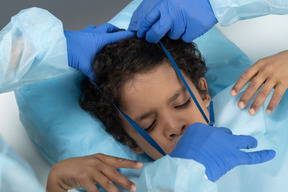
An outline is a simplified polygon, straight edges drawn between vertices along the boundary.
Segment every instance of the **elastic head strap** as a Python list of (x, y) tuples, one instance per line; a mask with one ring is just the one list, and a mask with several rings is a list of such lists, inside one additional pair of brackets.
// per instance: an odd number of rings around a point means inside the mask
[[(159, 42), (162, 48), (172, 65), (176, 72), (179, 77), (192, 98), (196, 105), (206, 122), (208, 124), (212, 126), (214, 125), (214, 119), (213, 102), (211, 101), (209, 106), (210, 122), (208, 119), (202, 109), (193, 93), (180, 71), (174, 60), (166, 48), (162, 43), (161, 41)], [(108, 99), (102, 91), (96, 84), (94, 81), (90, 80), (90, 81), (106, 99), (116, 108), (125, 119), (142, 137), (153, 147), (161, 154), (164, 156), (167, 154), (164, 151), (150, 135), (143, 129), (132, 119), (121, 110), (113, 103)]]
[(102, 91), (96, 84), (94, 81), (90, 80), (90, 81), (98, 90), (112, 105), (116, 108), (125, 119), (140, 135), (153, 147), (161, 154), (164, 156), (167, 154), (164, 151), (147, 132), (143, 129), (132, 119), (121, 110), (112, 102), (108, 99)]
[[(188, 85), (185, 79), (179, 69), (177, 65), (169, 52), (166, 48), (161, 41), (159, 43), (161, 46), (166, 55), (174, 68), (174, 69), (178, 75), (185, 87), (188, 91), (193, 100), (196, 105), (198, 109), (202, 115), (206, 122), (206, 123), (210, 125), (210, 123), (204, 112), (198, 102), (192, 91)], [(210, 104), (211, 106), (211, 103)], [(212, 108), (213, 110), (213, 107)]]

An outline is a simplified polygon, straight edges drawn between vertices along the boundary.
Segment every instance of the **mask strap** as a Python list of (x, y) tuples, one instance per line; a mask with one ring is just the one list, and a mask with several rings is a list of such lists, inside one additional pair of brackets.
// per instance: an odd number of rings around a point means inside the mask
[[(209, 122), (206, 116), (198, 102), (194, 95), (183, 76), (180, 71), (174, 60), (167, 49), (166, 48), (162, 43), (161, 41), (159, 42), (163, 50), (170, 61), (176, 72), (180, 78), (182, 82), (188, 91), (196, 105), (206, 122), (208, 125), (213, 126), (215, 121), (214, 118), (213, 102), (211, 101), (209, 105), (209, 110), (210, 120)], [(147, 132), (143, 129), (132, 119), (122, 111), (113, 103), (106, 97), (102, 91), (96, 84), (94, 81), (90, 80), (90, 81), (106, 99), (116, 108), (125, 119), (141, 136), (153, 147), (161, 154), (164, 156), (167, 154), (164, 151)]]
[[(173, 58), (169, 52), (160, 40), (159, 43), (161, 46), (166, 55), (174, 68), (176, 72), (180, 78), (185, 87), (188, 91), (193, 100), (197, 107), (200, 112), (208, 125), (213, 124), (211, 125), (215, 124), (211, 122), (211, 124), (202, 109), (193, 93), (187, 83), (179, 69)], [(212, 102), (212, 106), (210, 101), (210, 103), (209, 107), (213, 112), (213, 104)], [(210, 113), (210, 116), (213, 115), (213, 120), (214, 118), (214, 113)], [(211, 104), (212, 107), (210, 107)]]
[(105, 96), (101, 89), (98, 87), (94, 81), (90, 80), (90, 81), (98, 90), (112, 105), (116, 108), (125, 119), (140, 135), (153, 147), (161, 154), (164, 156), (167, 154), (164, 151), (150, 135), (143, 129), (132, 119), (121, 110)]
[(210, 119), (209, 124), (211, 126), (215, 126), (215, 118), (214, 113), (213, 102), (211, 99), (209, 106), (209, 121)]

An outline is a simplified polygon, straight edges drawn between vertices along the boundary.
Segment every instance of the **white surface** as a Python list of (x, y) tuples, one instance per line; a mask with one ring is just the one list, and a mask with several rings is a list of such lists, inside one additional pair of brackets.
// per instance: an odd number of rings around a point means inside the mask
[[(259, 59), (276, 53), (284, 50), (288, 50), (288, 15), (284, 16), (268, 16), (239, 22), (231, 26), (220, 29), (237, 45), (254, 61)], [(0, 95), (0, 132), (4, 138), (12, 148), (22, 156), (34, 169), (42, 185), (45, 186), (47, 177), (50, 169), (50, 166), (33, 145), (29, 139), (18, 117), (18, 109), (13, 92), (11, 92)]]
[[(225, 35), (248, 55), (251, 60), (255, 62), (260, 59), (271, 55), (275, 54), (284, 50), (288, 50), (288, 15), (271, 15), (248, 20), (240, 21), (228, 27), (220, 27), (220, 29)], [(217, 26), (219, 27), (219, 23)]]

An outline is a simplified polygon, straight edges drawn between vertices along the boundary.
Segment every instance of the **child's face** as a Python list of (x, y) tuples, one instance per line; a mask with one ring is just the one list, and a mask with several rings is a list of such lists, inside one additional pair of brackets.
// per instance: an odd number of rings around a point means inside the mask
[[(205, 123), (205, 121), (191, 97), (178, 77), (171, 64), (164, 62), (163, 64), (149, 72), (136, 74), (134, 78), (130, 80), (123, 85), (121, 103), (123, 107), (122, 110), (139, 125), (148, 132), (148, 133), (160, 146), (166, 153), (169, 153), (174, 138), (183, 134), (188, 126), (196, 122), (200, 122)], [(131, 127), (129, 123), (121, 117), (122, 119), (123, 126), (128, 135), (138, 144), (139, 148), (133, 149), (139, 153), (145, 152), (154, 159), (158, 159), (162, 156), (152, 147)], [(207, 108), (211, 100), (207, 88), (206, 80), (202, 77), (199, 83), (200, 87), (207, 90), (207, 94), (202, 94), (200, 95), (195, 86), (186, 75), (182, 72), (183, 75), (206, 115), (208, 118), (209, 114)]]

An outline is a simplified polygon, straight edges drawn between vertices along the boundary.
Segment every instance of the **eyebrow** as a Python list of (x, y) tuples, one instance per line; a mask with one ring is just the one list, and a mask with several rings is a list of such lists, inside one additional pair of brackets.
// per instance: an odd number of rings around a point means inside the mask
[[(179, 95), (181, 95), (186, 89), (187, 88), (183, 87), (179, 89), (173, 94), (173, 96), (168, 99), (168, 103), (170, 103), (177, 99)], [(135, 118), (136, 121), (141, 121), (145, 119), (151, 115), (156, 111), (154, 110), (152, 110), (140, 116)]]
[(172, 97), (168, 99), (168, 103), (170, 103), (177, 99), (179, 95), (181, 95), (186, 89), (184, 86), (183, 87), (176, 91)]

